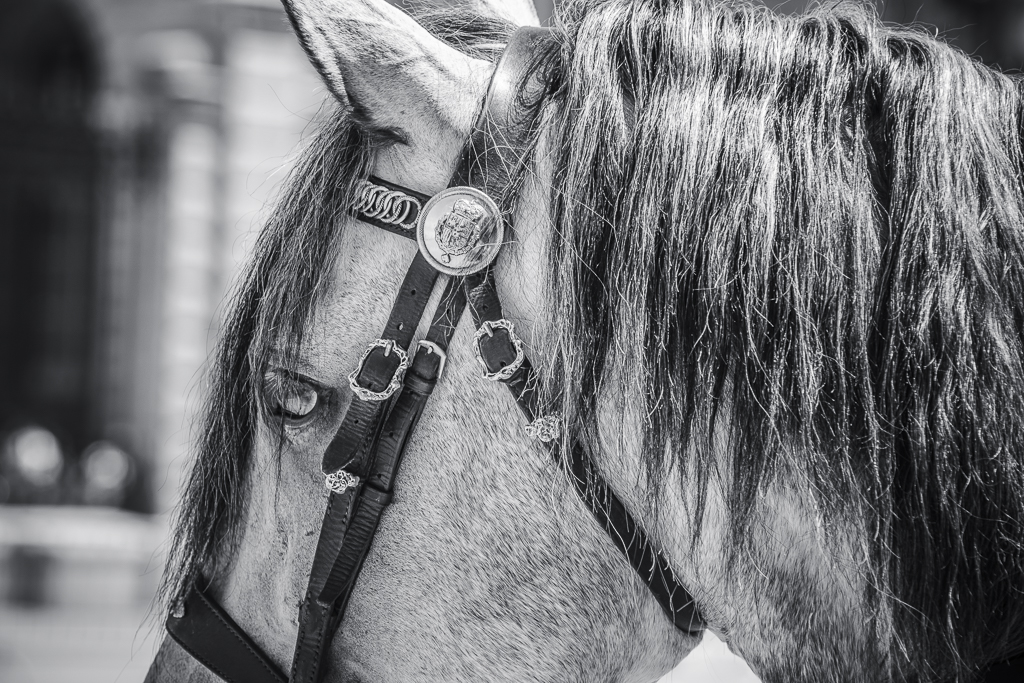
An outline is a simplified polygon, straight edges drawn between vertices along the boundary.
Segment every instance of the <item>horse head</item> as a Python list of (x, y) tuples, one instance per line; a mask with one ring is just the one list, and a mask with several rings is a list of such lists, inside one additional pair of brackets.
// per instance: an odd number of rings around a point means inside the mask
[[(540, 405), (561, 419), (561, 438), (579, 444), (693, 597), (705, 622), (767, 681), (945, 680), (965, 676), (1020, 647), (1024, 581), (1024, 269), (1019, 84), (919, 32), (884, 27), (867, 11), (851, 5), (791, 19), (758, 9), (700, 0), (602, 0), (567, 3), (528, 69), (537, 87), (519, 92), (528, 142), (497, 202), (509, 215), (510, 232), (493, 267), (494, 285), (537, 371)], [(203, 437), (184, 496), (164, 588), (169, 610), (199, 581), (277, 667), (290, 662), (326, 499), (321, 462), (355, 400), (348, 378), (384, 325), (418, 245), (356, 219), (351, 208), (385, 200), (365, 193), (371, 175), (431, 197), (443, 190), (463, 159), (499, 56), (517, 24), (537, 23), (529, 3), (479, 3), (415, 20), (381, 0), (285, 0), (298, 37), (337, 102), (303, 153), (240, 285), (215, 364)], [(676, 627), (573, 490), (569, 475), (529, 433), (511, 395), (481, 378), (469, 316), (456, 325), (443, 373), (408, 445), (394, 491), (328, 654), (328, 674), (345, 681), (656, 680), (696, 646), (696, 635)], [(151, 669), (151, 680), (201, 679), (204, 670), (169, 639)], [(465, 204), (453, 221), (471, 221), (477, 209)]]

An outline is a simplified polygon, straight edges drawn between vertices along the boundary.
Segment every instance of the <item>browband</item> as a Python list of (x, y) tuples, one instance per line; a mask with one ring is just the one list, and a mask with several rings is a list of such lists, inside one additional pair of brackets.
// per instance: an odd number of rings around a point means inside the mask
[[(533, 124), (528, 105), (537, 101), (545, 86), (537, 74), (537, 58), (551, 38), (549, 30), (524, 26), (513, 34), (493, 74), (481, 116), (446, 191), (431, 197), (376, 177), (363, 181), (352, 213), (362, 221), (419, 242), (420, 248), (403, 281), (381, 338), (371, 343), (350, 378), (354, 396), (338, 431), (324, 454), (322, 467), (330, 494), (299, 619), (299, 628), (290, 677), (286, 677), (198, 584), (166, 622), (169, 634), (190, 654), (229, 683), (316, 683), (324, 677), (328, 652), (380, 520), (391, 499), (393, 484), (407, 442), (444, 367), (448, 346), (467, 305), (477, 330), (474, 338), (486, 378), (506, 384), (527, 421), (526, 432), (540, 441), (567, 471), (574, 489), (651, 591), (675, 626), (688, 634), (699, 634), (705, 625), (690, 594), (677, 581), (668, 563), (597, 471), (581, 443), (562, 450), (560, 417), (539, 414), (535, 374), (512, 322), (504, 318), (491, 267), (514, 211), (503, 194), (510, 181), (509, 172), (524, 167)], [(413, 336), (441, 270), (450, 275), (426, 336), (410, 351)], [(497, 219), (489, 222), (488, 210), (497, 211)], [(500, 207), (490, 197), (497, 197), (507, 205)]]

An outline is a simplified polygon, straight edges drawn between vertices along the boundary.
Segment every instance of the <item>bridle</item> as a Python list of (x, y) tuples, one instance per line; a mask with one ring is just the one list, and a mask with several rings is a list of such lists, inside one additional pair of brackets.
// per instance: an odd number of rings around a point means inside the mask
[[(580, 442), (562, 447), (560, 417), (540, 414), (534, 372), (512, 322), (504, 318), (491, 267), (500, 250), (512, 210), (502, 210), (494, 200), (510, 183), (509, 170), (521, 165), (532, 129), (524, 102), (538, 99), (545, 88), (536, 66), (552, 39), (548, 29), (523, 27), (512, 35), (492, 76), (481, 115), (447, 189), (431, 197), (375, 177), (363, 182), (352, 213), (360, 220), (419, 242), (419, 250), (403, 281), (381, 338), (370, 343), (349, 379), (354, 395), (340, 427), (324, 455), (322, 467), (330, 495), (299, 617), (299, 629), (291, 673), (287, 678), (200, 585), (194, 585), (165, 622), (170, 636), (201, 663), (229, 683), (317, 683), (324, 676), (326, 657), (383, 513), (389, 503), (404, 449), (444, 368), (448, 346), (464, 310), (468, 305), (477, 331), (474, 339), (485, 378), (506, 385), (527, 421), (526, 434), (539, 440), (568, 472), (572, 486), (650, 590), (674, 625), (686, 634), (699, 635), (705, 626), (691, 595), (677, 581), (669, 565), (597, 471)], [(414, 334), (441, 271), (449, 276), (425, 337), (409, 352)]]

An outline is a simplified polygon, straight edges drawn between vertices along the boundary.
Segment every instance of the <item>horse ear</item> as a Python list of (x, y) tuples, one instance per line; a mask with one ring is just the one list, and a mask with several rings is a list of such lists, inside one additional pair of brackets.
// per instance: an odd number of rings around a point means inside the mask
[(477, 9), (485, 13), (489, 13), (507, 20), (519, 26), (539, 26), (540, 23), (534, 2), (530, 0), (473, 0), (466, 3), (468, 8)]
[(392, 4), (404, 8), (409, 8), (414, 15), (419, 8), (423, 7), (434, 8), (438, 10), (453, 9), (461, 9), (500, 18), (518, 26), (540, 26), (537, 10), (533, 0), (387, 0)]
[(363, 125), (413, 145), (423, 141), (416, 138), (434, 137), (449, 132), (464, 138), (476, 113), (480, 84), (485, 88), (489, 65), (460, 53), (432, 36), (405, 13), (382, 0), (283, 0), (286, 11), (305, 50), (327, 86), (338, 99), (351, 107), (352, 115)]

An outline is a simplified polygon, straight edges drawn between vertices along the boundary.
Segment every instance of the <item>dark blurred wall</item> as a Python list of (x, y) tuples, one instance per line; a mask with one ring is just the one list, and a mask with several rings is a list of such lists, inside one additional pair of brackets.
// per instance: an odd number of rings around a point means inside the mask
[(988, 63), (1006, 70), (1020, 71), (1024, 64), (1024, 3), (1020, 0), (934, 0), (928, 3), (912, 0), (890, 0), (887, 4), (884, 15), (888, 20), (906, 23), (917, 21), (938, 26), (942, 35), (969, 54), (975, 55)]
[[(139, 510), (166, 510), (173, 504), (201, 398), (204, 363), (216, 339), (221, 303), (298, 143), (325, 94), (290, 30), (278, 0), (0, 0), (0, 502), (72, 503), (105, 502)], [(102, 479), (118, 469), (118, 452), (132, 461), (124, 495), (101, 495), (86, 481), (92, 472)], [(49, 472), (20, 472), (24, 465), (47, 467), (56, 442), (64, 459), (53, 483)]]
[(75, 7), (51, 0), (0, 4), (0, 258), (0, 429), (31, 419), (58, 433), (65, 442), (83, 445), (88, 432), (90, 356), (93, 350), (94, 282), (99, 162), (96, 132), (90, 116), (98, 79), (95, 49), (82, 17)]

